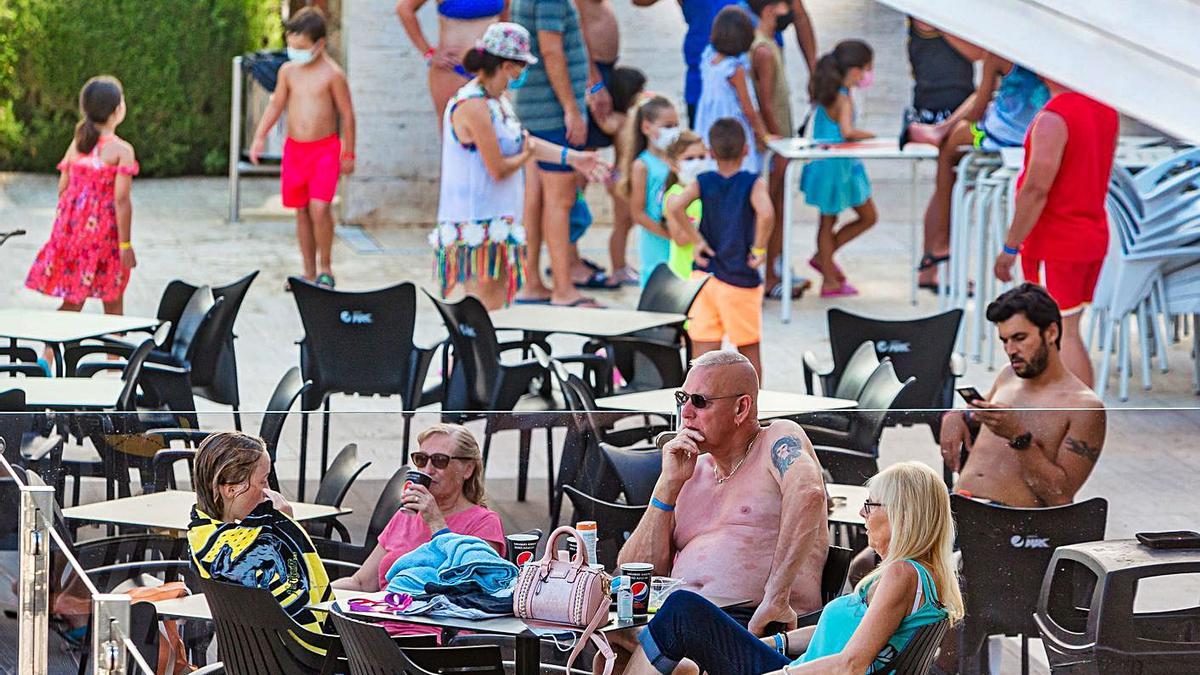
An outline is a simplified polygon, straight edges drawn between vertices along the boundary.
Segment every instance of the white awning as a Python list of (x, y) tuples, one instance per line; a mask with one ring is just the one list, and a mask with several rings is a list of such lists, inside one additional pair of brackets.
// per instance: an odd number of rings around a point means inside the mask
[(918, 18), (1101, 101), (1164, 132), (1191, 141), (1200, 141), (1200, 5), (1193, 0), (878, 0), (883, 3)]

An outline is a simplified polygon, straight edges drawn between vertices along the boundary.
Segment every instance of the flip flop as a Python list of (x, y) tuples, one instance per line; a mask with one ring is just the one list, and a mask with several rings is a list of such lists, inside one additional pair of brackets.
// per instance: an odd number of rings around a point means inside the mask
[(317, 285), (331, 289), (335, 288), (336, 284), (334, 278), (331, 274), (323, 273), (318, 275), (315, 281)]
[(550, 298), (516, 298), (513, 302), (513, 304), (520, 305), (546, 305), (550, 304)]
[[(792, 284), (791, 300), (796, 300), (802, 298), (804, 292), (812, 286), (811, 281), (807, 279), (802, 278)], [(780, 281), (765, 293), (765, 298), (773, 300), (781, 300), (783, 297), (783, 285)]]
[(600, 270), (594, 270), (585, 282), (575, 282), (574, 287), (583, 289), (615, 290), (619, 288), (619, 284), (611, 282), (605, 272)]
[(821, 290), (820, 297), (824, 298), (847, 297), (859, 295), (857, 289), (848, 283), (844, 283), (836, 289), (828, 290)]
[[(936, 295), (939, 291), (938, 282), (929, 282), (927, 283), (919, 283), (917, 288), (929, 291)], [(974, 282), (969, 282), (967, 295), (969, 299), (974, 297)]]
[(629, 286), (636, 286), (640, 284), (640, 277), (637, 271), (631, 268), (627, 267), (617, 272), (612, 276), (618, 285)]
[[(808, 259), (809, 266), (820, 274), (824, 274), (823, 270), (817, 262), (815, 257)], [(835, 273), (840, 279), (844, 279), (844, 271), (835, 263), (833, 263), (833, 268)]]
[(918, 272), (925, 271), (946, 262), (950, 259), (950, 255), (936, 256), (930, 253), (925, 253), (921, 259), (917, 269)]
[(570, 303), (565, 304), (553, 303), (548, 303), (552, 306), (559, 307), (580, 307), (602, 309), (606, 309), (607, 307), (591, 298), (585, 297), (581, 297)]

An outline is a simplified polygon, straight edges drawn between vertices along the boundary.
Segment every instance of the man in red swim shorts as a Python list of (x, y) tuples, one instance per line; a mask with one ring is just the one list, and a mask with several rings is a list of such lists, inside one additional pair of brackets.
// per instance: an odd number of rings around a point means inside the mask
[(1109, 235), (1105, 202), (1119, 127), (1119, 118), (1116, 110), (1043, 77), (1052, 97), (1031, 125), (1025, 141), (1025, 166), (1018, 183), (1015, 213), (1002, 251), (995, 260), (995, 273), (1000, 280), (1008, 282), (1019, 251), (1025, 280), (1043, 285), (1057, 303), (1062, 315), (1061, 357), (1068, 369), (1088, 386), (1094, 388), (1093, 368), (1081, 337), (1080, 322), (1083, 307), (1090, 303), (1107, 252)]
[[(293, 15), (286, 26), (289, 61), (279, 69), (276, 89), (256, 131), (250, 153), (251, 161), (257, 164), (268, 132), (275, 124), (285, 107), (287, 111), (287, 139), (284, 147), (281, 171), (282, 200), (285, 207), (296, 209), (298, 242), (303, 260), (304, 278), (327, 287), (335, 286), (331, 265), (333, 222), (331, 204), (336, 192), (339, 174), (351, 174), (354, 169), (355, 120), (345, 73), (325, 52), (326, 22), (319, 8), (304, 8)], [(342, 139), (337, 136), (340, 124)]]

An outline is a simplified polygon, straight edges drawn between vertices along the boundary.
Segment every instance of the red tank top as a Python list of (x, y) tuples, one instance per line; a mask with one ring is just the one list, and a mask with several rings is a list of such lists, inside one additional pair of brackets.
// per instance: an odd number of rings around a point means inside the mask
[[(1067, 125), (1068, 136), (1060, 166), (1049, 192), (1045, 206), (1033, 230), (1022, 246), (1023, 255), (1038, 260), (1085, 262), (1103, 259), (1107, 252), (1109, 234), (1105, 202), (1119, 127), (1119, 117), (1114, 109), (1076, 92), (1064, 92), (1052, 98), (1038, 116), (1051, 112), (1061, 116)], [(1026, 165), (1018, 181), (1018, 189), (1023, 185), (1030, 156), (1031, 133), (1027, 133), (1024, 144)]]

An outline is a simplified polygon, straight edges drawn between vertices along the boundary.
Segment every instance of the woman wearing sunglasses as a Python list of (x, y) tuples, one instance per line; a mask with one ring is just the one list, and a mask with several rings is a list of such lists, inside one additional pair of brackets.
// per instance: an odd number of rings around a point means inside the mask
[[(432, 477), (431, 486), (411, 485), (403, 497), (402, 505), (379, 536), (377, 546), (354, 576), (333, 581), (334, 588), (373, 592), (386, 588), (387, 580), (384, 576), (395, 560), (443, 532), (475, 536), (487, 541), (500, 555), (504, 554), (504, 531), (499, 515), (486, 507), (482, 457), (477, 441), (466, 427), (455, 424), (439, 423), (423, 430), (418, 436), (419, 450), (411, 455), (412, 466)], [(423, 630), (409, 624), (402, 630), (389, 626), (391, 634), (437, 633), (439, 629)]]
[(883, 562), (850, 593), (827, 603), (816, 625), (758, 639), (706, 599), (688, 591), (672, 592), (640, 636), (641, 648), (635, 653), (625, 673), (629, 675), (702, 671), (713, 675), (738, 674), (804, 675), (820, 673), (871, 673), (884, 672), (920, 627), (945, 619), (956, 622), (962, 617), (963, 606), (952, 558), (954, 528), (948, 496), (941, 475), (918, 461), (892, 465), (868, 481), (869, 497), (862, 510), (869, 542), (883, 557)]

